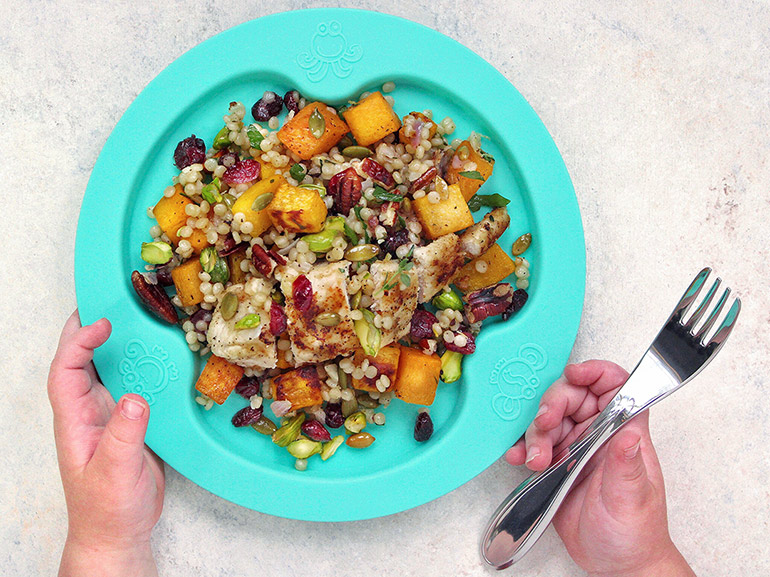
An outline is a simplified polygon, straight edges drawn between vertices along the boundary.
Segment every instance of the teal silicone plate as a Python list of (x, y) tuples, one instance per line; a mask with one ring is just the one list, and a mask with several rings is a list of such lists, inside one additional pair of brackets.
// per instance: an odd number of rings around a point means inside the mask
[[(535, 413), (539, 397), (562, 370), (574, 341), (582, 309), (585, 275), (584, 237), (574, 191), (559, 152), (535, 113), (505, 78), (481, 58), (448, 37), (409, 21), (372, 12), (338, 9), (320, 9), (278, 14), (248, 22), (211, 38), (180, 57), (147, 86), (116, 125), (95, 166), (84, 198), (77, 234), (75, 266), (77, 298), (83, 324), (106, 316), (113, 324), (112, 338), (96, 352), (95, 363), (105, 384), (115, 398), (129, 391), (143, 395), (152, 407), (146, 443), (171, 466), (197, 484), (226, 499), (271, 515), (304, 520), (339, 521), (371, 518), (410, 509), (453, 490), (490, 466), (523, 432)], [(472, 129), (489, 137), (483, 145), (496, 159), (494, 173), (481, 192), (499, 192), (510, 199), (511, 226), (499, 243), (508, 250), (516, 236), (531, 231), (534, 241), (526, 255), (532, 266), (530, 300), (521, 312), (507, 322), (486, 321), (474, 354), (465, 359), (463, 377), (454, 384), (441, 384), (431, 411), (436, 433), (425, 445), (415, 442), (411, 433), (418, 407), (395, 400), (386, 410), (386, 426), (369, 425), (377, 441), (365, 451), (344, 446), (326, 463), (314, 457), (305, 473), (294, 470), (294, 458), (251, 429), (235, 429), (229, 418), (246, 403), (236, 395), (208, 412), (195, 403), (193, 386), (203, 364), (187, 347), (182, 330), (159, 322), (140, 305), (128, 280), (133, 269), (143, 270), (138, 250), (153, 222), (145, 215), (174, 177), (173, 152), (178, 141), (194, 133), (211, 145), (231, 101), (240, 100), (249, 108), (267, 89), (281, 94), (294, 87), (308, 98), (339, 104), (394, 80), (395, 110), (401, 116), (413, 110), (432, 109), (437, 120), (450, 115), (458, 125), (454, 136), (467, 137)]]

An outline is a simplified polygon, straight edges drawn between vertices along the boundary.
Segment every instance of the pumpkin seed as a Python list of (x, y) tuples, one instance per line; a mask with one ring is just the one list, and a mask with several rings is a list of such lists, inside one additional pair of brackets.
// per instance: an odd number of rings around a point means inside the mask
[(379, 252), (379, 246), (372, 244), (366, 244), (362, 245), (359, 245), (352, 247), (345, 252), (345, 258), (353, 262), (360, 262), (369, 260), (375, 257)]
[(228, 292), (223, 296), (220, 306), (220, 313), (224, 320), (231, 320), (237, 311), (239, 303), (236, 295), (232, 292)]
[(339, 377), (338, 382), (340, 388), (343, 389), (347, 388), (349, 384), (348, 380), (349, 378), (348, 374), (343, 371), (344, 370), (339, 370), (338, 375), (339, 373)]
[[(339, 150), (343, 150), (351, 146), (355, 145), (354, 140), (350, 136), (346, 134), (340, 140), (337, 145)], [(345, 119), (341, 117), (342, 121)]]
[(366, 158), (372, 155), (372, 151), (368, 148), (363, 146), (354, 145), (352, 146), (348, 146), (342, 149), (342, 155), (348, 157), (361, 159)]
[(251, 425), (256, 431), (264, 435), (271, 435), (278, 429), (274, 422), (270, 419), (263, 415), (257, 422)]
[(245, 316), (235, 323), (234, 327), (237, 329), (251, 329), (257, 327), (260, 323), (261, 319), (259, 314), (255, 313)]
[(256, 197), (252, 205), (252, 210), (257, 211), (262, 210), (267, 207), (274, 198), (274, 194), (270, 192), (266, 192)]
[(514, 256), (518, 256), (525, 252), (529, 247), (531, 243), (532, 237), (531, 233), (526, 233), (514, 241), (512, 248), (512, 253)]
[(233, 204), (235, 203), (236, 199), (232, 194), (228, 193), (225, 193), (221, 195), (224, 203), (227, 207), (228, 209), (232, 209)]
[(329, 327), (336, 326), (342, 321), (338, 313), (334, 313), (324, 312), (326, 313), (321, 313), (315, 317), (315, 322), (320, 325)]
[(309, 118), (308, 122), (308, 126), (312, 135), (317, 139), (320, 139), (323, 135), (325, 131), (325, 126), (326, 124), (323, 115), (319, 111), (317, 107), (313, 112)]
[(367, 432), (362, 432), (352, 435), (346, 440), (346, 444), (351, 447), (360, 449), (369, 447), (375, 440), (373, 436)]

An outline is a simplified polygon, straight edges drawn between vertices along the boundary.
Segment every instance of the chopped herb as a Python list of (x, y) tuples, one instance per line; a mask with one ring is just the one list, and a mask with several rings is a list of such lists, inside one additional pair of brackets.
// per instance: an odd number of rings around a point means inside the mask
[(484, 180), (483, 176), (481, 175), (479, 171), (474, 170), (472, 171), (467, 171), (459, 172), (459, 175), (470, 179), (479, 180), (483, 182)]
[(373, 188), (372, 195), (373, 198), (382, 202), (401, 202), (404, 198), (404, 196), (387, 191), (383, 188), (378, 185)]
[(290, 172), (290, 176), (295, 180), (299, 182), (303, 180), (307, 172), (305, 167), (301, 163), (296, 163), (291, 167)]
[(506, 206), (510, 201), (510, 200), (496, 193), (489, 195), (475, 194), (468, 202), (468, 206), (470, 210), (475, 212), (482, 206), (492, 207), (494, 208)]
[(247, 134), (251, 147), (256, 149), (260, 149), (262, 141), (264, 140), (264, 137), (256, 125), (252, 124), (247, 129)]
[(363, 217), (362, 218), (361, 213), (362, 207), (359, 205), (354, 206), (354, 211), (359, 221), (363, 224), (364, 232), (365, 243), (369, 244), (370, 240), (369, 235), (367, 231), (367, 223)]
[(398, 217), (398, 221), (400, 225), (401, 228), (406, 228), (406, 222), (404, 218), (399, 213)]
[(409, 275), (404, 274), (413, 267), (413, 263), (409, 259), (413, 256), (414, 248), (413, 244), (407, 255), (399, 261), (397, 271), (387, 279), (381, 288), (372, 295), (376, 297), (383, 292), (393, 289), (398, 285), (399, 281), (408, 287), (412, 283)]
[(411, 284), (411, 277), (405, 273), (402, 272), (400, 276), (401, 283), (408, 288)]
[(481, 155), (484, 160), (490, 163), (494, 163), (495, 161), (494, 157), (490, 154), (482, 150), (479, 150), (479, 154)]
[(345, 222), (343, 226), (344, 234), (353, 245), (357, 244), (359, 240), (357, 233)]

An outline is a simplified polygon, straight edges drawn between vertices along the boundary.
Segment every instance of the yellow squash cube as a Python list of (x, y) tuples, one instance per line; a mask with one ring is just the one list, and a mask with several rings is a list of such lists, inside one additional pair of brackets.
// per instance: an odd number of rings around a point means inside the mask
[(278, 188), (273, 199), (266, 209), (273, 225), (286, 231), (308, 233), (320, 232), (323, 228), (327, 214), (327, 206), (316, 190), (291, 186), (287, 183), (283, 183)]
[[(395, 384), (401, 350), (398, 345), (389, 345), (380, 349), (376, 357), (366, 355), (362, 349), (357, 350), (354, 357), (354, 364), (359, 367), (364, 359), (368, 359), (370, 366), (376, 366), (378, 375), (372, 379), (365, 376), (361, 379), (352, 378), (352, 386), (354, 389), (373, 392), (383, 392), (390, 390)], [(391, 382), (384, 391), (378, 391), (376, 384), (382, 375), (386, 375)]]
[[(313, 102), (302, 109), (278, 131), (278, 138), (283, 144), (302, 159), (307, 160), (318, 154), (329, 151), (349, 130), (347, 124), (333, 111), (326, 104), (319, 102)], [(320, 137), (313, 136), (309, 123), (312, 113), (317, 110), (324, 120), (324, 130)]]
[(218, 356), (212, 355), (207, 362), (203, 370), (196, 383), (196, 389), (201, 393), (206, 395), (220, 405), (225, 401), (242, 377), (244, 372), (243, 368), (228, 361)]
[(190, 199), (182, 195), (183, 189), (182, 185), (176, 184), (174, 196), (169, 197), (163, 196), (158, 202), (153, 209), (153, 214), (160, 228), (168, 237), (172, 243), (176, 244), (180, 241), (177, 232), (181, 227), (186, 225), (188, 217), (185, 211), (185, 207), (189, 204), (195, 204)]
[[(468, 201), (471, 197), (475, 195), (481, 186), (491, 176), (493, 169), (494, 161), (490, 162), (484, 159), (466, 140), (461, 143), (457, 148), (455, 154), (459, 156), (467, 156), (459, 167), (456, 167), (454, 160), (450, 165), (447, 171), (446, 179), (449, 184), (458, 184), (465, 200)], [(475, 178), (470, 178), (461, 174), (463, 172), (471, 172), (464, 165), (468, 162), (473, 162), (476, 166), (474, 170), (479, 173), (483, 180)]]
[(399, 130), (401, 126), (400, 120), (390, 105), (380, 92), (374, 92), (343, 112), (344, 117), (357, 143), (362, 146), (368, 146), (390, 134)]
[[(496, 284), (504, 279), (514, 272), (515, 266), (514, 262), (496, 242), (483, 254), (469, 262), (458, 270), (452, 281), (459, 289), (466, 293)], [(485, 263), (480, 267), (486, 272), (479, 272), (477, 264), (481, 262)]]
[(441, 236), (464, 229), (474, 224), (473, 218), (466, 201), (460, 191), (459, 185), (455, 184), (447, 187), (446, 197), (435, 204), (430, 201), (427, 195), (412, 201), (412, 205), (426, 235), (430, 239), (435, 239)]
[(290, 411), (322, 404), (323, 400), (322, 391), (322, 385), (315, 366), (305, 366), (287, 372), (273, 378), (271, 382), (272, 395), (274, 400), (292, 402)]
[(260, 210), (254, 210), (252, 207), (255, 200), (262, 195), (269, 193), (275, 194), (278, 188), (286, 182), (283, 176), (274, 173), (271, 177), (264, 178), (251, 186), (236, 200), (232, 207), (232, 211), (233, 215), (243, 213), (246, 222), (250, 222), (253, 226), (251, 236), (255, 237), (264, 233), (272, 224), (268, 211), (266, 207)]
[(198, 274), (202, 272), (202, 268), (198, 256), (194, 256), (184, 263), (176, 267), (170, 272), (178, 295), (183, 306), (192, 306), (200, 303), (204, 300), (204, 296), (200, 288), (201, 281)]
[(441, 358), (435, 354), (428, 355), (417, 349), (405, 347), (401, 347), (398, 370), (394, 389), (397, 397), (408, 403), (428, 406), (433, 403), (441, 372)]

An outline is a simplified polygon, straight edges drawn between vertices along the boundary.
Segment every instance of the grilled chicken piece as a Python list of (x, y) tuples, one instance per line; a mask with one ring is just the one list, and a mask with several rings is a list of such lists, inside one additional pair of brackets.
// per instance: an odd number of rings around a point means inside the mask
[(465, 263), (465, 257), (460, 247), (461, 243), (460, 238), (455, 234), (451, 233), (440, 237), (425, 246), (415, 248), (413, 258), (414, 265), (413, 270), (418, 279), (418, 302), (427, 302), (448, 283), (455, 273)]
[[(381, 328), (381, 346), (383, 347), (398, 340), (409, 332), (412, 317), (417, 306), (418, 294), (418, 277), (413, 268), (404, 272), (410, 280), (410, 284), (401, 290), (400, 274), (398, 272), (398, 261), (394, 260), (375, 262), (369, 267), (375, 287), (373, 302), (371, 309), (373, 313), (392, 318), (393, 323), (390, 329)], [(393, 288), (387, 289), (386, 285)]]
[(465, 230), (460, 236), (460, 248), (464, 255), (465, 259), (470, 260), (479, 256), (487, 251), (505, 231), (509, 225), (510, 221), (510, 217), (505, 207), (501, 207), (490, 211), (482, 220)]
[[(295, 302), (293, 291), (293, 284), (300, 272), (286, 267), (282, 275), (282, 291), (286, 300), (285, 307), (288, 323), (288, 331), (296, 366), (323, 362), (341, 355), (348, 355), (358, 347), (359, 343), (350, 314), (347, 286), (347, 278), (350, 262), (342, 261), (317, 265), (305, 275), (312, 287), (312, 295), (310, 305)], [(315, 321), (321, 313), (336, 313), (339, 317), (339, 323), (334, 326), (326, 326)]]
[[(244, 367), (258, 367), (268, 369), (275, 368), (277, 364), (276, 340), (269, 329), (269, 312), (270, 300), (258, 308), (253, 297), (246, 293), (242, 284), (236, 284), (227, 289), (227, 293), (233, 293), (238, 299), (238, 307), (234, 316), (227, 321), (222, 317), (221, 308), (222, 299), (213, 312), (207, 335), (209, 344), (213, 354)], [(248, 314), (260, 314), (260, 322), (257, 327), (249, 329), (236, 329), (235, 324)]]

